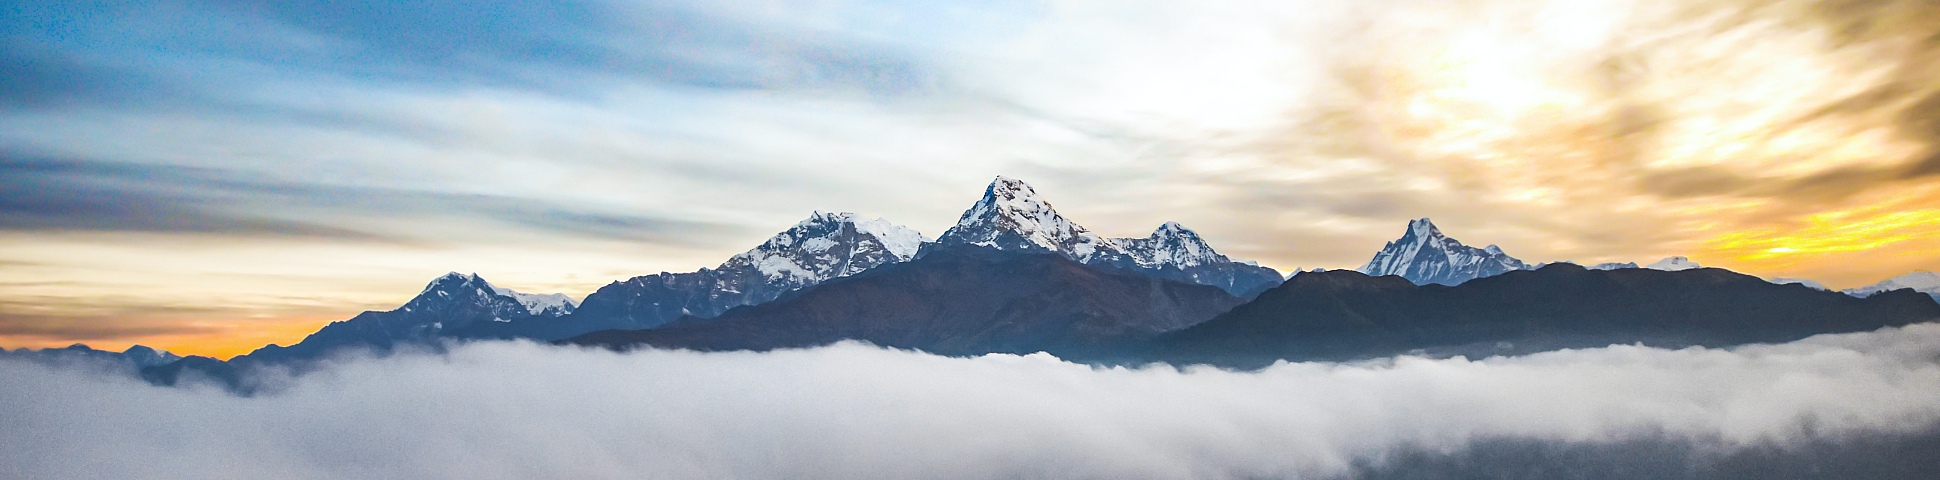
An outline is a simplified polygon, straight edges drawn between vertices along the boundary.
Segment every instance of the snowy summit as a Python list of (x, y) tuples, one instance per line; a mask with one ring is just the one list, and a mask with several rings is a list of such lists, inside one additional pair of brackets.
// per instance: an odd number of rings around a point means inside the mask
[(1658, 261), (1642, 268), (1665, 271), (1678, 271), (1702, 268), (1702, 266), (1686, 257), (1682, 256), (1673, 256)]
[[(469, 275), (450, 272), (431, 281), (418, 296), (425, 301), (451, 301), (455, 295), (483, 305), (493, 304), (492, 297), (506, 297), (522, 307), (529, 314), (534, 316), (555, 317), (571, 314), (579, 303), (563, 293), (531, 294), (493, 285), (475, 273)], [(421, 309), (407, 304), (406, 309)], [(421, 303), (418, 299), (412, 303)]]
[(1282, 279), (1277, 272), (1251, 263), (1236, 261), (1219, 253), (1195, 232), (1176, 222), (1166, 222), (1144, 238), (1107, 238), (1063, 217), (1028, 184), (1020, 180), (999, 176), (987, 187), (983, 196), (959, 217), (959, 221), (936, 241), (941, 245), (976, 245), (1000, 250), (1052, 252), (1081, 263), (1142, 271), (1166, 278), (1219, 287), (1240, 295), (1253, 293)]
[(1478, 278), (1492, 276), (1510, 271), (1531, 269), (1530, 265), (1505, 253), (1498, 246), (1490, 245), (1484, 248), (1471, 247), (1443, 234), (1428, 217), (1409, 221), (1407, 229), (1401, 237), (1389, 243), (1358, 271), (1372, 276), (1397, 275), (1419, 284), (1433, 284), (1454, 285)]
[(938, 238), (940, 244), (972, 244), (1004, 250), (1041, 250), (1059, 253), (1082, 263), (1129, 256), (1122, 246), (1064, 218), (1029, 185), (1020, 180), (999, 176), (987, 188), (983, 197), (961, 216), (957, 224)]
[(1926, 271), (1918, 271), (1883, 281), (1872, 285), (1846, 290), (1844, 292), (1857, 297), (1866, 297), (1888, 291), (1903, 289), (1910, 289), (1931, 295), (1940, 301), (1940, 274)]
[(719, 266), (718, 271), (751, 268), (760, 272), (766, 279), (790, 284), (791, 289), (814, 284), (833, 278), (850, 275), (885, 264), (910, 260), (928, 240), (915, 230), (879, 219), (870, 220), (853, 213), (828, 213), (817, 211), (794, 226), (774, 236), (755, 248), (734, 256)]
[(1195, 232), (1184, 227), (1176, 222), (1166, 222), (1145, 238), (1119, 238), (1111, 240), (1132, 256), (1141, 265), (1157, 267), (1166, 266), (1181, 268), (1232, 262), (1229, 258), (1216, 252)]

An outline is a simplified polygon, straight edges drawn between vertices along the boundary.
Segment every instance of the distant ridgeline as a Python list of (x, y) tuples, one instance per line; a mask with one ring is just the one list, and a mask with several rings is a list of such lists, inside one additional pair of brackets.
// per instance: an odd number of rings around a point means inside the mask
[(1706, 267), (1677, 256), (1640, 268), (1635, 263), (1530, 265), (1493, 246), (1473, 248), (1445, 235), (1427, 218), (1416, 220), (1357, 271), (1300, 272), (1288, 280), (1270, 268), (1220, 255), (1194, 231), (1168, 221), (1144, 238), (1107, 238), (1064, 218), (1024, 182), (999, 176), (949, 230), (933, 241), (906, 227), (845, 213), (818, 213), (712, 269), (642, 276), (611, 283), (578, 302), (559, 294), (525, 294), (493, 285), (477, 275), (444, 274), (397, 310), (365, 313), (331, 324), (291, 346), (272, 345), (226, 362), (203, 357), (127, 363), (156, 384), (172, 385), (188, 377), (210, 377), (247, 392), (240, 372), (250, 365), (275, 364), (302, 370), (309, 362), (343, 352), (389, 352), (399, 348), (442, 349), (449, 341), (519, 339), (619, 348), (653, 347), (704, 350), (755, 350), (816, 346), (848, 339), (950, 355), (1047, 351), (1072, 360), (1109, 363), (1188, 362), (1252, 368), (1280, 360), (1343, 360), (1405, 353), (1487, 355), (1635, 343), (1666, 346), (1714, 346), (1794, 340), (1815, 334), (1863, 331), (1940, 319), (1940, 278), (1924, 271), (1848, 292), (1832, 292), (1806, 280), (1758, 278)]

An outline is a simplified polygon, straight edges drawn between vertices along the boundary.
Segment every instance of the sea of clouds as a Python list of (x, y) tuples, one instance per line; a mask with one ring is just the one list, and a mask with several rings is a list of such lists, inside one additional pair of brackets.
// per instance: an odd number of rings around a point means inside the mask
[(1622, 346), (1478, 360), (1403, 357), (1356, 363), (1292, 363), (1245, 373), (1200, 367), (1105, 368), (1069, 363), (1047, 355), (954, 358), (848, 343), (813, 349), (766, 352), (611, 351), (516, 342), (473, 343), (446, 352), (341, 358), (302, 376), (256, 371), (267, 390), (244, 398), (215, 386), (159, 387), (103, 369), (0, 361), (0, 478), (388, 478), (415, 479), (566, 478), (1174, 478), (1491, 477), (1652, 478), (1758, 476), (1918, 476), (1940, 447), (1940, 324), (1864, 333), (1820, 336), (1789, 344), (1677, 350)]

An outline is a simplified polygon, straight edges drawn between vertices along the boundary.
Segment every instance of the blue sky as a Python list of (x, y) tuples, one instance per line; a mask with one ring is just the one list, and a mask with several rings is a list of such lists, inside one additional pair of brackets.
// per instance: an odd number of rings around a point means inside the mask
[(1535, 261), (1648, 261), (1676, 253), (1762, 275), (1810, 277), (1846, 287), (1936, 265), (1940, 199), (1936, 104), (1935, 7), (1918, 2), (1556, 1), (1193, 2), (1049, 0), (1004, 2), (60, 2), (19, 2), (0, 22), (0, 299), (0, 346), (86, 341), (108, 344), (189, 332), (260, 344), (368, 309), (390, 309), (445, 270), (474, 271), (514, 289), (582, 294), (613, 279), (711, 266), (817, 210), (861, 212), (939, 235), (996, 174), (1028, 179), (1069, 217), (1111, 236), (1141, 236), (1168, 220), (1199, 231), (1225, 253), (1280, 268), (1357, 266), (1415, 217), (1432, 216), (1451, 235)]

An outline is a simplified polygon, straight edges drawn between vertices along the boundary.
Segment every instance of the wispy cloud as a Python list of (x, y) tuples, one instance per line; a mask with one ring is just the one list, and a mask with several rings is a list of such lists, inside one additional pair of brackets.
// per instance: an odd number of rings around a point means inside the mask
[[(448, 236), (444, 218), (473, 217), (494, 220), (508, 226), (534, 228), (560, 233), (655, 243), (709, 242), (708, 232), (735, 232), (732, 226), (702, 222), (587, 211), (580, 207), (550, 204), (543, 200), (476, 194), (456, 194), (375, 187), (296, 182), (216, 169), (7, 156), (0, 159), (0, 183), (9, 187), (0, 196), (0, 230), (72, 230), (209, 233), (233, 235), (284, 235), (328, 240), (422, 242)], [(384, 217), (432, 220), (428, 228), (365, 225), (361, 223)]]

